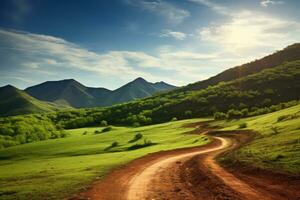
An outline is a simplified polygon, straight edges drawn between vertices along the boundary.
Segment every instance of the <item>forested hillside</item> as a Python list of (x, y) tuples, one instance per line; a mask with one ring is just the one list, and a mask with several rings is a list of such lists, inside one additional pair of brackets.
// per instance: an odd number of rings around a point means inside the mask
[(220, 82), (229, 81), (259, 72), (265, 69), (275, 67), (286, 62), (294, 61), (296, 60), (300, 60), (300, 43), (296, 43), (287, 47), (282, 50), (276, 52), (263, 58), (256, 60), (246, 64), (228, 69), (221, 73), (206, 80), (190, 84), (187, 86), (180, 89), (184, 91), (189, 90), (195, 90), (204, 89), (211, 85), (214, 85)]

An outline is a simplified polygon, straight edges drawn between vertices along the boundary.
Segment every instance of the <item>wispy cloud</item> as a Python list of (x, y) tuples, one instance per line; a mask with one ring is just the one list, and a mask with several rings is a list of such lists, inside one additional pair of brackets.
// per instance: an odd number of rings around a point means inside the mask
[(260, 5), (264, 7), (269, 7), (267, 6), (274, 5), (283, 4), (284, 2), (283, 1), (271, 0), (261, 0)]
[(223, 15), (229, 15), (231, 14), (230, 10), (226, 7), (213, 2), (209, 0), (190, 0), (188, 1), (196, 3), (206, 6), (216, 12)]
[(165, 18), (170, 22), (175, 24), (179, 24), (185, 19), (190, 16), (190, 12), (184, 9), (176, 7), (176, 6), (170, 3), (163, 0), (154, 0), (150, 1), (144, 0), (124, 0), (129, 4), (135, 6), (156, 14)]
[(188, 35), (182, 32), (169, 30), (170, 29), (166, 29), (162, 31), (159, 35), (161, 37), (169, 37), (173, 38), (177, 40), (184, 40), (187, 36)]
[[(144, 77), (151, 81), (158, 81), (163, 80), (175, 84), (180, 85), (206, 78), (215, 73), (213, 69), (219, 61), (213, 61), (221, 58), (222, 55), (198, 52), (187, 49), (178, 49), (174, 47), (166, 48), (159, 48), (154, 56), (141, 51), (110, 51), (103, 53), (98, 53), (90, 51), (63, 39), (46, 35), (42, 35), (19, 31), (0, 29), (0, 58), (4, 64), (0, 67), (0, 73), (10, 74), (15, 77), (22, 77), (26, 79), (33, 77), (38, 80), (44, 80), (66, 78), (77, 78), (75, 76), (86, 74), (87, 77), (96, 76), (96, 80), (102, 80), (99, 84), (108, 79), (115, 81), (122, 79), (126, 82), (140, 76)], [(180, 73), (181, 79), (177, 78)]]

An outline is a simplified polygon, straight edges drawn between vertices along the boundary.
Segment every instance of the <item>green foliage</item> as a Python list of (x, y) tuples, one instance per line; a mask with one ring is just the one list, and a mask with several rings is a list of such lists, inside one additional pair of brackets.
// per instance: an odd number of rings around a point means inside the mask
[(107, 121), (103, 120), (102, 120), (100, 124), (100, 125), (105, 127), (106, 126), (108, 125)]
[(214, 115), (214, 119), (217, 120), (226, 119), (227, 117), (227, 115), (225, 113), (221, 112), (216, 112)]
[(144, 142), (141, 144), (137, 143), (127, 148), (129, 150), (134, 150), (147, 147), (150, 146), (154, 145), (156, 144), (151, 142), (153, 141), (145, 139), (144, 138)]
[(102, 133), (111, 131), (113, 129), (111, 128), (113, 127), (110, 126), (106, 127), (102, 129)]
[(247, 128), (247, 123), (241, 123), (239, 126), (240, 130), (241, 129)]
[(141, 139), (143, 136), (141, 133), (137, 133), (132, 140), (129, 141), (129, 143), (132, 143), (137, 141)]
[(176, 121), (179, 120), (175, 117), (174, 117), (170, 120), (172, 121)]
[(95, 129), (94, 134), (99, 134), (103, 131), (96, 130)]

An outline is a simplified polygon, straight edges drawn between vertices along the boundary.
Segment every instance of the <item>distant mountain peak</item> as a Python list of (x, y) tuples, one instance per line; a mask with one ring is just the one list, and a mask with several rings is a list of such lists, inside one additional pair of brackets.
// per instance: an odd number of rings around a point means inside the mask
[(137, 78), (132, 81), (133, 82), (147, 82), (144, 78), (140, 77)]
[(17, 88), (9, 84), (7, 85), (6, 85), (2, 87), (0, 87), (0, 88), (5, 89), (17, 89)]

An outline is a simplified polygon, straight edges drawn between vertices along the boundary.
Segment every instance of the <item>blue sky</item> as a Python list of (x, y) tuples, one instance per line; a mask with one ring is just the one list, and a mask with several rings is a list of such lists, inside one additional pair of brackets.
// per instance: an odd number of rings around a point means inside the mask
[(112, 0), (108, 1), (96, 0), (2, 0), (0, 8), (0, 86), (10, 84), (23, 88), (49, 80), (56, 80), (73, 78), (88, 86), (103, 87), (114, 89), (138, 77), (143, 77), (151, 82), (162, 81), (177, 85), (183, 85), (208, 78), (226, 69), (264, 56), (293, 43), (300, 41), (300, 1), (292, 0), (148, 0)]

